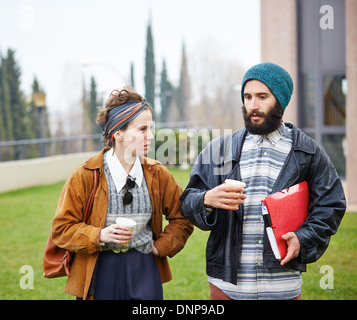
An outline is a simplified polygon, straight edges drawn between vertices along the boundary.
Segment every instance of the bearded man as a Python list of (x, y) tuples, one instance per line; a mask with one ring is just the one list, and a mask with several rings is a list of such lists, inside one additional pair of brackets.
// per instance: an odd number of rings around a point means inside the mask
[[(181, 213), (200, 229), (210, 231), (206, 252), (206, 270), (210, 287), (210, 299), (301, 299), (301, 272), (306, 271), (306, 264), (314, 262), (321, 257), (327, 248), (331, 235), (335, 234), (346, 209), (346, 200), (340, 179), (324, 148), (294, 125), (283, 121), (283, 115), (293, 93), (293, 82), (288, 72), (278, 65), (271, 63), (262, 63), (250, 68), (244, 76), (241, 90), (245, 127), (229, 135), (215, 139), (200, 153), (196, 162), (192, 169), (189, 183), (180, 199), (182, 203)], [(285, 234), (283, 238), (287, 243), (287, 255), (281, 260), (276, 259), (271, 249), (266, 233), (261, 210), (261, 200), (268, 195), (296, 184), (306, 180), (309, 187), (309, 206), (307, 219), (296, 231)], [(224, 183), (227, 178), (243, 181), (246, 185), (246, 189)]]

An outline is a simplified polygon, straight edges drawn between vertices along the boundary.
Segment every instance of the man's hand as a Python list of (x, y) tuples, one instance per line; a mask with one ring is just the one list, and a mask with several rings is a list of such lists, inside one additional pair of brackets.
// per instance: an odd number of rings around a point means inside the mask
[(243, 204), (246, 197), (247, 196), (241, 193), (245, 190), (241, 187), (229, 185), (224, 183), (206, 192), (204, 199), (204, 205), (207, 207), (211, 207), (224, 209), (229, 210), (237, 210), (239, 205), (239, 204)]
[(289, 232), (284, 235), (282, 235), (282, 239), (287, 241), (287, 246), (288, 246), (287, 250), (287, 254), (283, 260), (281, 261), (281, 265), (283, 265), (285, 264), (294, 258), (295, 258), (299, 255), (300, 251), (300, 243), (298, 238), (294, 232)]

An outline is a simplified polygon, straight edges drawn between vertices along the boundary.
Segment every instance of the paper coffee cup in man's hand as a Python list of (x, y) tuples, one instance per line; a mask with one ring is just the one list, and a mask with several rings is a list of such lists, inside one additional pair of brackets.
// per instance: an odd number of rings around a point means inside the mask
[[(233, 186), (238, 186), (243, 188), (243, 190), (246, 186), (247, 185), (243, 182), (238, 180), (231, 179), (227, 179), (226, 178), (225, 183)], [(239, 204), (237, 207), (238, 210), (239, 206)], [(238, 193), (244, 193), (242, 192), (244, 191), (240, 192)]]
[[(116, 219), (116, 224), (117, 224), (124, 227), (128, 227), (131, 232), (133, 232), (136, 225), (136, 222), (133, 220), (132, 219), (119, 217), (119, 218)], [(128, 241), (127, 243), (123, 243), (122, 245), (126, 245), (130, 242)]]
[(246, 184), (244, 182), (232, 179), (227, 179), (226, 178), (225, 183), (235, 186), (243, 187), (243, 190), (246, 186)]

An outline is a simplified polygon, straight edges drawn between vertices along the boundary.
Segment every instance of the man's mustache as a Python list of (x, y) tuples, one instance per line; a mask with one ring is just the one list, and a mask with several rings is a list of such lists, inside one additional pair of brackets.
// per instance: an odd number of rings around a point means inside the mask
[(249, 118), (253, 116), (266, 117), (266, 114), (262, 112), (256, 111), (252, 111), (247, 114), (247, 115)]

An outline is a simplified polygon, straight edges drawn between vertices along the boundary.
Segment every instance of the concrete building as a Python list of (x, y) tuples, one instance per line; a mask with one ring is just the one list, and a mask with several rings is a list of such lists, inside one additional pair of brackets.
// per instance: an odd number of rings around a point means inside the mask
[(293, 78), (295, 87), (292, 99), (284, 114), (284, 120), (295, 124), (324, 146), (342, 179), (344, 179), (349, 211), (357, 211), (357, 18), (357, 0), (261, 0), (261, 20), (262, 62), (274, 62), (286, 68)]

